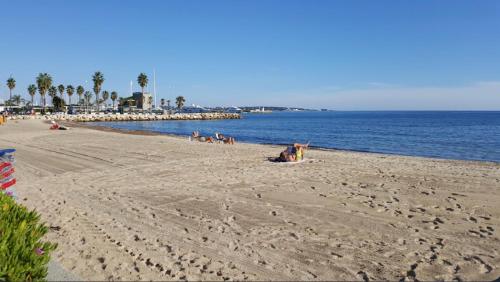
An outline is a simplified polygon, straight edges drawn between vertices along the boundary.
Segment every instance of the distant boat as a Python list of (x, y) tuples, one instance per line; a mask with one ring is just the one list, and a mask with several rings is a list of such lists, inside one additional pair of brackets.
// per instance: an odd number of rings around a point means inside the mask
[(227, 113), (241, 113), (242, 111), (243, 110), (237, 107), (229, 107), (225, 109), (224, 112)]
[(209, 112), (209, 110), (205, 108), (198, 105), (193, 105), (189, 107), (183, 107), (181, 112), (184, 113), (204, 113)]
[(265, 109), (263, 106), (262, 108), (258, 108), (256, 109), (250, 110), (250, 113), (272, 113), (272, 111), (270, 110), (265, 110)]

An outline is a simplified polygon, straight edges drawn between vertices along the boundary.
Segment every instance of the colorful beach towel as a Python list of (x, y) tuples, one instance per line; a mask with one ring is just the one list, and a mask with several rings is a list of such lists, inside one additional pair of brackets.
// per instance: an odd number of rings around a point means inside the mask
[(13, 149), (0, 149), (0, 156), (2, 156), (8, 154), (10, 155), (11, 154), (15, 152), (17, 150)]
[(12, 195), (14, 194), (13, 188), (11, 188), (16, 182), (16, 178), (13, 177), (15, 171), (13, 166), (14, 158), (12, 154), (17, 150), (13, 149), (0, 149), (0, 190), (7, 194)]

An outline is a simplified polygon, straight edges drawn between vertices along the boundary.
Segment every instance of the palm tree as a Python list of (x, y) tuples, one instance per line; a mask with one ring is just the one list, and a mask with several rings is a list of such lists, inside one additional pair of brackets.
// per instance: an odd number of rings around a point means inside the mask
[(111, 99), (113, 103), (113, 111), (115, 108), (115, 101), (118, 97), (118, 93), (116, 91), (112, 91), (111, 94)]
[(35, 85), (34, 84), (30, 84), (32, 85), (29, 85), (27, 89), (29, 94), (31, 97), (31, 109), (33, 112), (34, 100), (34, 96), (36, 95), (36, 91), (37, 89)]
[(61, 84), (58, 86), (58, 90), (60, 94), (61, 98), (63, 98), (64, 90), (65, 92), (65, 86)]
[(176, 99), (176, 103), (177, 107), (179, 110), (183, 107), (185, 100), (186, 99), (182, 96), (178, 96)]
[(15, 87), (16, 86), (16, 82), (14, 78), (12, 78), (12, 76), (8, 79), (7, 80), (7, 85), (9, 89), (10, 93), (9, 100), (13, 99), (12, 98), (12, 91)]
[(140, 100), (142, 105), (144, 102), (144, 89), (147, 85), (148, 83), (148, 79), (146, 74), (144, 73), (140, 73), (137, 79), (139, 86), (140, 84), (142, 95)]
[(51, 87), (52, 83), (52, 78), (49, 74), (45, 73), (39, 73), (39, 74), (36, 80), (37, 82), (38, 90), (42, 98), (43, 104), (43, 113), (45, 113), (46, 103), (45, 95), (49, 88)]
[(167, 108), (170, 109), (170, 104), (171, 100), (169, 99), (165, 102), (167, 102)]
[(89, 91), (85, 91), (84, 95), (84, 99), (86, 110), (87, 113), (88, 109), (88, 108), (90, 101), (92, 97), (92, 93)]
[(104, 81), (104, 77), (102, 73), (98, 71), (96, 72), (95, 72), (92, 78), (94, 83), (94, 85), (93, 89), (96, 96), (96, 100), (98, 111), (99, 111), (100, 102), (99, 99), (99, 94), (101, 90), (101, 87)]
[(148, 83), (148, 79), (146, 74), (144, 73), (140, 73), (137, 79), (138, 83), (140, 86), (142, 90), (142, 95), (144, 95), (144, 89), (147, 85)]
[(71, 96), (73, 95), (74, 91), (74, 87), (72, 85), (69, 85), (66, 87), (66, 91), (69, 98), (69, 105), (71, 105)]
[(163, 98), (161, 98), (160, 102), (162, 109), (164, 107), (165, 103), (165, 99)]
[(108, 100), (109, 96), (109, 92), (107, 91), (103, 91), (102, 96), (102, 100), (104, 101), (105, 107), (106, 105), (106, 101)]
[(57, 87), (53, 86), (52, 86), (48, 89), (48, 93), (52, 100), (53, 111), (55, 111), (54, 103), (54, 99), (57, 95)]
[(20, 95), (14, 95), (11, 99), (11, 103), (15, 105), (19, 106), (22, 100), (25, 100), (23, 99), (22, 99)]
[(83, 100), (82, 99), (82, 96), (84, 93), (85, 92), (83, 86), (79, 85), (76, 90), (77, 94), (79, 97), (79, 101)]

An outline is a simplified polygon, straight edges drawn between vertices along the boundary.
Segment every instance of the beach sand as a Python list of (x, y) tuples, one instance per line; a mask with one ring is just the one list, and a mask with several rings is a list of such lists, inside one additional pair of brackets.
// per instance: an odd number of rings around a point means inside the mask
[(136, 135), (79, 128), (63, 131), (49, 131), (48, 125), (39, 120), (24, 120), (0, 126), (0, 147), (15, 147), (18, 201), (39, 211), (51, 229), (46, 238), (59, 244), (53, 259), (77, 276), (89, 280), (245, 280), (414, 280), (458, 279), (467, 280), (491, 280), (500, 277), (499, 235), (500, 223), (500, 165), (486, 162), (457, 161), (353, 152), (310, 150), (306, 152), (307, 161), (299, 164), (271, 163), (266, 158), (277, 156), (284, 147), (248, 144), (225, 145), (190, 142), (186, 138)]

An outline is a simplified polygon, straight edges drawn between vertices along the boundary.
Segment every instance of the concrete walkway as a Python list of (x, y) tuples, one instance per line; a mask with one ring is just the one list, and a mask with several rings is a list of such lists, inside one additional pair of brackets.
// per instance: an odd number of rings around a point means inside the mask
[(65, 269), (57, 262), (53, 260), (51, 260), (48, 265), (48, 273), (47, 278), (46, 276), (47, 281), (84, 281), (75, 275)]

